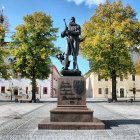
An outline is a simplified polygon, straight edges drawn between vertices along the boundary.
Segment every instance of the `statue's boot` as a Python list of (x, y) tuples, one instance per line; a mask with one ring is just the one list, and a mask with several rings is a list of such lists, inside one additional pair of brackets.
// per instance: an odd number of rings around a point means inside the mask
[(68, 68), (70, 65), (70, 61), (68, 61), (67, 66)]
[(76, 70), (76, 62), (73, 62), (73, 70)]

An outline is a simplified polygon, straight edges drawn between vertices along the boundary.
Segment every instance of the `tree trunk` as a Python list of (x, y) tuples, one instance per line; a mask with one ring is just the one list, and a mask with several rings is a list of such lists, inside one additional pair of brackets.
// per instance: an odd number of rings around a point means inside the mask
[(32, 102), (36, 102), (36, 80), (33, 76), (32, 81)]
[(114, 69), (112, 72), (112, 101), (117, 101), (116, 90), (116, 71)]

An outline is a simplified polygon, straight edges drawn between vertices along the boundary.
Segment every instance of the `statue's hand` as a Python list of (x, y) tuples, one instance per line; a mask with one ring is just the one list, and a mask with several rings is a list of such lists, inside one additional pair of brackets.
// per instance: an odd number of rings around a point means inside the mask
[(66, 35), (65, 31), (64, 30), (61, 34), (61, 36), (63, 39)]
[(66, 36), (70, 35), (69, 34), (69, 31), (67, 31), (69, 30), (65, 31)]

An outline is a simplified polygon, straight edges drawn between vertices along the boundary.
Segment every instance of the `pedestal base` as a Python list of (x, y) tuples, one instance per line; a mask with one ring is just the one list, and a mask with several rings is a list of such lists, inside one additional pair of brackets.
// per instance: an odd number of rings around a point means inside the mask
[(93, 122), (93, 111), (89, 109), (84, 105), (82, 106), (83, 105), (78, 105), (72, 106), (74, 105), (70, 105), (66, 106), (58, 106), (58, 107), (51, 110), (50, 111), (50, 121), (55, 122)]
[(63, 76), (81, 76), (81, 71), (77, 70), (62, 70), (61, 73)]
[(52, 122), (51, 123), (50, 118), (47, 118), (44, 120), (39, 124), (38, 125), (38, 129), (44, 129), (59, 130), (84, 130), (99, 129), (105, 129), (105, 124), (98, 119), (96, 118), (93, 119), (93, 122)]
[(86, 107), (86, 88), (85, 81), (84, 77), (80, 76), (74, 76), (72, 77), (68, 76), (64, 76), (59, 78), (58, 91), (58, 98), (57, 107), (51, 110), (50, 111), (50, 118), (47, 118), (40, 123), (38, 125), (38, 129), (82, 129), (104, 129), (105, 127), (104, 123), (103, 123), (99, 120), (95, 118), (93, 118), (93, 111)]

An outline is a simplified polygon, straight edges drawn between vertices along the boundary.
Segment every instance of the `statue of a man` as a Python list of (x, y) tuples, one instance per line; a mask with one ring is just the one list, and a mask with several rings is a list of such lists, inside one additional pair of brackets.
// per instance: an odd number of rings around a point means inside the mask
[(69, 25), (67, 26), (65, 22), (66, 28), (61, 34), (62, 39), (64, 37), (66, 37), (67, 41), (67, 43), (65, 55), (66, 55), (64, 65), (64, 70), (68, 70), (69, 65), (70, 63), (69, 59), (69, 55), (72, 55), (73, 57), (73, 70), (78, 70), (77, 59), (77, 58), (79, 51), (79, 46), (80, 40), (79, 35), (81, 35), (81, 29), (80, 25), (76, 24), (75, 19), (75, 17), (71, 17), (71, 19)]

